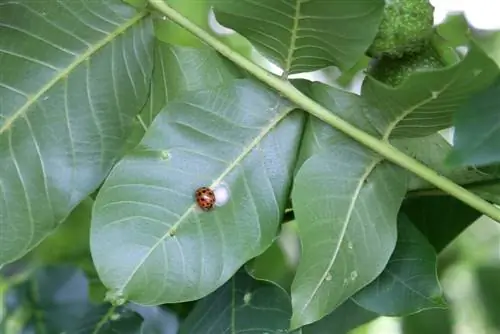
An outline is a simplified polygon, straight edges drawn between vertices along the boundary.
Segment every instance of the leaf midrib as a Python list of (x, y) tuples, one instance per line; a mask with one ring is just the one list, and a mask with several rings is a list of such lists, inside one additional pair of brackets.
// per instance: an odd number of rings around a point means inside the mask
[(309, 299), (305, 303), (301, 310), (301, 313), (307, 308), (318, 291), (324, 282), (336, 259), (342, 243), (344, 239), (347, 232), (347, 229), (356, 205), (355, 205), (363, 188), (364, 182), (367, 177), (371, 174), (373, 170), (380, 161), (380, 159), (374, 159), (374, 161), (369, 164), (365, 172), (359, 180), (358, 185), (354, 192), (349, 208), (346, 215), (341, 233), (340, 234), (339, 240), (329, 263), (321, 278), (311, 294)]
[[(293, 106), (287, 106), (285, 110), (272, 120), (247, 147), (221, 174), (209, 187), (212, 188), (221, 182), (234, 168), (238, 166), (243, 159), (263, 140), (265, 136), (275, 128), (279, 122), (285, 118), (294, 108)], [(138, 263), (126, 280), (118, 290), (118, 291), (122, 292), (153, 252), (169, 236), (173, 236), (182, 222), (193, 212), (197, 205), (196, 203), (193, 203), (177, 221), (171, 228), (160, 238), (158, 240)], [(279, 97), (275, 106), (269, 109), (269, 112), (271, 112), (279, 110), (282, 99), (283, 98)]]
[(450, 86), (456, 82), (459, 71), (456, 71), (453, 76), (448, 83), (445, 84), (443, 88), (438, 90), (434, 92), (432, 90), (430, 91), (431, 95), (413, 106), (408, 108), (407, 110), (403, 111), (401, 115), (391, 122), (389, 124), (383, 136), (383, 140), (388, 140), (390, 136), (399, 124), (403, 121), (412, 113), (419, 108), (434, 100), (438, 99), (445, 91), (447, 91)]
[(290, 41), (290, 45), (285, 63), (285, 70), (283, 74), (284, 76), (288, 76), (292, 66), (293, 56), (293, 55), (295, 51), (297, 36), (298, 27), (299, 23), (299, 18), (301, 10), (301, 5), (303, 1), (304, 0), (296, 0), (295, 13), (294, 13), (292, 30), (291, 33)]
[(60, 81), (68, 76), (71, 72), (85, 61), (92, 56), (109, 43), (113, 41), (116, 37), (124, 32), (133, 26), (147, 15), (148, 15), (148, 12), (144, 11), (139, 13), (121, 25), (115, 30), (79, 56), (74, 59), (74, 60), (65, 70), (61, 71), (51, 80), (41, 87), (37, 93), (29, 97), (23, 106), (22, 106), (10, 116), (6, 118), (4, 123), (0, 128), (0, 135), (9, 130), (15, 121), (26, 114), (32, 105), (36, 103), (42, 96)]

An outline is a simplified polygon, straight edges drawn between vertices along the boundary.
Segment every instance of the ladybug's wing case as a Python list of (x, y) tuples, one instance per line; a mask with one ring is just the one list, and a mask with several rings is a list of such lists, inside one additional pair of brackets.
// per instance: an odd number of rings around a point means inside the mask
[(202, 210), (207, 211), (213, 208), (215, 203), (215, 194), (210, 188), (204, 187), (201, 188), (197, 189), (195, 193), (196, 201), (198, 205)]

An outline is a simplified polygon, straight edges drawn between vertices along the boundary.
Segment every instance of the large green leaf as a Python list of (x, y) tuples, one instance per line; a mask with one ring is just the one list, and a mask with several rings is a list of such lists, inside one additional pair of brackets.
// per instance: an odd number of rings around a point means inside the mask
[(100, 184), (118, 158), (122, 155), (133, 119), (146, 101), (152, 68), (153, 34), (151, 23), (144, 12), (139, 12), (118, 0), (84, 1), (36, 1), (20, 0), (0, 2), (0, 137), (0, 191), (2, 198), (0, 202), (0, 264), (13, 261), (28, 252), (66, 218), (73, 208)]
[(464, 165), (483, 165), (500, 162), (500, 101), (499, 97), (500, 91), (500, 76), (494, 85), (482, 92), (476, 95), (457, 112), (454, 123), (455, 129), (453, 151), (449, 157), (449, 161), (455, 164)]
[(364, 54), (374, 39), (382, 16), (384, 5), (384, 0), (351, 1), (339, 0), (324, 1), (320, 0), (293, 0), (288, 1), (278, 0), (212, 0), (217, 20), (223, 25), (232, 29), (244, 36), (259, 50), (284, 70), (288, 74), (312, 71), (332, 65), (345, 69), (352, 67)]
[(179, 334), (210, 334), (231, 333), (280, 334), (288, 333), (288, 327), (291, 315), (291, 306), (289, 297), (284, 290), (273, 284), (254, 280), (241, 269), (229, 282), (210, 295), (198, 302), (191, 314), (186, 318), (180, 329)]
[(362, 307), (378, 314), (388, 316), (400, 316), (421, 311), (430, 308), (442, 308), (446, 305), (443, 299), (443, 293), (437, 277), (437, 259), (435, 250), (423, 235), (412, 224), (404, 214), (399, 216), (398, 229), (398, 239), (395, 250), (382, 274), (374, 281), (353, 296), (353, 300)]
[[(245, 262), (262, 253), (274, 240), (285, 208), (304, 118), (300, 111), (290, 113), (293, 107), (277, 95), (249, 80), (236, 80), (231, 83), (215, 89), (191, 92), (172, 102), (158, 115), (139, 146), (116, 165), (98, 194), (94, 208), (91, 232), (91, 248), (97, 269), (103, 282), (111, 291), (110, 298), (124, 298), (144, 304), (170, 303), (199, 299), (210, 293), (227, 281)], [(203, 212), (196, 206), (194, 191), (200, 186), (225, 187), (229, 193), (229, 201), (210, 212)]]
[(382, 83), (370, 76), (365, 77), (362, 87), (362, 95), (368, 102), (382, 111), (382, 119), (378, 113), (373, 118), (374, 123), (385, 138), (410, 137), (422, 137), (432, 134), (437, 131), (451, 126), (453, 115), (463, 103), (475, 93), (489, 86), (499, 74), (498, 66), (475, 44), (471, 44), (469, 51), (463, 60), (456, 64), (443, 69), (429, 70), (413, 73), (398, 86), (392, 87)]
[(402, 207), (402, 211), (407, 215), (410, 220), (425, 236), (433, 246), (438, 254), (462, 232), (477, 219), (482, 215), (479, 212), (455, 198), (450, 196), (443, 195), (439, 196), (411, 197), (404, 201)]
[(349, 299), (337, 308), (330, 314), (318, 321), (302, 328), (302, 334), (345, 334), (358, 327), (378, 317), (378, 315), (359, 306), (350, 299)]
[[(295, 178), (292, 199), (302, 245), (302, 255), (292, 287), (292, 303), (294, 311), (292, 328), (300, 327), (321, 319), (378, 276), (386, 265), (396, 245), (397, 227), (397, 213), (406, 191), (406, 172), (377, 155), (347, 138), (341, 133), (315, 119), (310, 119), (303, 138), (302, 151), (307, 151), (309, 156), (301, 166)], [(373, 131), (362, 112), (368, 108), (358, 96), (315, 83), (311, 88), (312, 95), (322, 104), (368, 131)]]

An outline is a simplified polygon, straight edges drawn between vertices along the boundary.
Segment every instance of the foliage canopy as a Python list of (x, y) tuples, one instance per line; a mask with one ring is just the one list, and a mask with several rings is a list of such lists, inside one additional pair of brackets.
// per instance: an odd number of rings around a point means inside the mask
[[(481, 215), (500, 221), (499, 152), (500, 144), (499, 66), (483, 42), (449, 22), (432, 27), (433, 8), (426, 0), (370, 1), (194, 0), (140, 0), (52, 1), (0, 0), (0, 312), (1, 333), (291, 333), (314, 334), (347, 332), (379, 316), (405, 317), (425, 310), (444, 309), (448, 305), (437, 272), (438, 254)], [(193, 196), (198, 187), (218, 189), (214, 210), (202, 211)], [(208, 18), (212, 10), (217, 23), (234, 31), (227, 35), (215, 33)], [(300, 74), (314, 71), (328, 80), (309, 80)], [(440, 133), (453, 126), (455, 133), (451, 144)], [(340, 83), (363, 80), (359, 92)], [(342, 76), (334, 79), (328, 69), (337, 69)], [(271, 73), (269, 63), (280, 68), (279, 74)], [(402, 26), (400, 21), (407, 16), (413, 19)], [(221, 187), (228, 200), (221, 203)]]

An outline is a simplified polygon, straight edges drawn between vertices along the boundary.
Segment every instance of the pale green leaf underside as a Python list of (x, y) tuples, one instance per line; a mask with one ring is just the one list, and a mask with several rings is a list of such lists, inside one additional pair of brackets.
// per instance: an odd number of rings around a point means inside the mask
[(380, 274), (387, 263), (396, 243), (396, 216), (406, 189), (405, 174), (401, 169), (379, 158), (353, 142), (334, 144), (328, 150), (313, 156), (304, 163), (296, 176), (292, 198), (302, 246), (302, 255), (292, 287), (292, 303), (294, 311), (291, 325), (295, 328), (321, 319)]
[(179, 334), (236, 334), (241, 333), (260, 334), (264, 333), (273, 334), (283, 334), (288, 333), (288, 328), (291, 315), (290, 299), (284, 290), (272, 284), (259, 282), (254, 280), (241, 270), (228, 282), (214, 293), (199, 301), (195, 308), (185, 320), (180, 330)]
[[(116, 165), (97, 197), (92, 221), (91, 248), (98, 271), (104, 283), (117, 294), (144, 304), (169, 303), (202, 298), (226, 282), (245, 262), (263, 252), (273, 241), (285, 207), (300, 134), (302, 130), (303, 114), (297, 111), (290, 114), (292, 107), (265, 88), (250, 81), (238, 80), (216, 89), (190, 92), (168, 105), (156, 118), (139, 146)], [(228, 188), (230, 196), (229, 202), (209, 212), (203, 212), (195, 205), (194, 192), (200, 186), (215, 186), (221, 184)]]
[(150, 20), (119, 0), (85, 1), (26, 1), (0, 2), (0, 126), (0, 222), (0, 264), (17, 259), (43, 239), (84, 198), (101, 182), (122, 150), (133, 118), (146, 101), (152, 67), (151, 61), (153, 40), (153, 30)]
[[(407, 188), (406, 172), (356, 143), (340, 132), (316, 119), (309, 119), (302, 139), (300, 159), (304, 161), (297, 173), (292, 194), (292, 200), (302, 246), (302, 255), (292, 287), (292, 302), (294, 313), (292, 320), (292, 327), (306, 325), (321, 319), (380, 274), (387, 263), (396, 244), (397, 214)], [(365, 103), (359, 96), (321, 84), (312, 84), (310, 91), (315, 100), (358, 127), (377, 137), (377, 132), (369, 122), (366, 115), (377, 111)]]
[(429, 135), (451, 126), (454, 113), (458, 110), (460, 106), (475, 93), (490, 85), (499, 73), (498, 67), (486, 54), (473, 44), (468, 53), (462, 61), (450, 67), (430, 72), (418, 72), (410, 76), (401, 85), (394, 88), (386, 85), (368, 76), (363, 83), (362, 90), (362, 96), (371, 104), (381, 111), (367, 115), (385, 138), (410, 137), (421, 137)]
[(245, 37), (258, 49), (289, 74), (312, 71), (333, 65), (346, 69), (354, 65), (368, 48), (375, 36), (382, 15), (384, 4), (383, 0), (350, 1), (340, 0), (323, 1), (316, 0), (211, 0), (214, 6), (217, 19), (221, 24), (236, 31)]
[(395, 250), (382, 274), (374, 281), (352, 297), (354, 301), (367, 310), (386, 316), (401, 316), (431, 308), (444, 308), (443, 292), (440, 286), (437, 275), (437, 258), (433, 247), (415, 226), (410, 222), (406, 216), (400, 215), (398, 226), (398, 239)]

